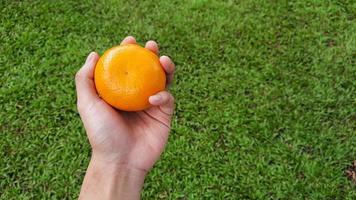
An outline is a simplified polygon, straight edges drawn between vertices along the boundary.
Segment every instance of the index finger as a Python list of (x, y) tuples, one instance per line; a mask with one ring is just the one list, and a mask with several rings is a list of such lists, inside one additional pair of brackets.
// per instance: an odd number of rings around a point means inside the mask
[(128, 36), (124, 38), (120, 44), (120, 45), (131, 44), (136, 44), (136, 39), (132, 36)]

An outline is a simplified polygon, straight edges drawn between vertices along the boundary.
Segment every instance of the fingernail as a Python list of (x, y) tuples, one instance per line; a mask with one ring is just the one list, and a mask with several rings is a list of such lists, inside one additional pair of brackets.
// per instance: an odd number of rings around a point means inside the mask
[(88, 63), (92, 61), (94, 57), (95, 53), (96, 52), (91, 52), (88, 56), (86, 60), (86, 63)]
[(150, 99), (151, 101), (156, 102), (160, 102), (162, 98), (160, 95), (153, 95), (155, 96), (151, 96)]
[(160, 60), (160, 62), (166, 62), (164, 60), (170, 59), (166, 56), (164, 55), (159, 58)]

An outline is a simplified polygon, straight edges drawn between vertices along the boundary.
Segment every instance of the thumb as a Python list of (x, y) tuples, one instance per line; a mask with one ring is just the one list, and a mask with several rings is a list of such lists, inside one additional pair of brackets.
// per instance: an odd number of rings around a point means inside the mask
[(77, 97), (78, 111), (81, 108), (85, 107), (91, 103), (99, 98), (96, 91), (94, 81), (94, 70), (97, 62), (99, 58), (99, 55), (95, 52), (91, 52), (87, 58), (85, 63), (80, 70), (76, 73), (75, 80), (76, 85)]
[(168, 115), (172, 115), (174, 110), (174, 99), (173, 95), (166, 91), (162, 91), (150, 97), (149, 98), (149, 103), (155, 106), (159, 106), (160, 110), (164, 113)]

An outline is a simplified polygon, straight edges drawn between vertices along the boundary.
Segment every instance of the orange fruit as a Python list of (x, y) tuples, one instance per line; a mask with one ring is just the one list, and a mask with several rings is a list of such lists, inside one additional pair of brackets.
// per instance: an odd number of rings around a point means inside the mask
[(95, 86), (100, 97), (109, 104), (118, 109), (126, 111), (137, 111), (147, 109), (150, 105), (148, 98), (151, 96), (165, 89), (166, 83), (166, 75), (160, 63), (158, 56), (149, 50), (133, 43), (126, 45), (122, 45), (111, 48), (102, 55), (96, 65), (94, 75)]

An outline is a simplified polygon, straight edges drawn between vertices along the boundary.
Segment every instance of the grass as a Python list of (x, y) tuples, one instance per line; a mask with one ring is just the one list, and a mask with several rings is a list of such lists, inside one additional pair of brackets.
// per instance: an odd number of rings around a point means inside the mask
[(356, 43), (356, 3), (350, 0), (307, 0), (303, 1), (261, 0), (219, 1), (215, 0), (149, 1), (7, 1), (0, 1), (0, 199), (73, 199), (77, 197), (90, 155), (90, 148), (75, 106), (76, 98), (73, 77), (90, 51), (95, 50), (101, 53), (106, 49), (118, 43), (125, 35), (134, 35), (141, 44), (150, 39), (156, 39), (161, 47), (161, 52), (171, 56), (177, 64), (175, 84), (171, 89), (177, 99), (177, 107), (170, 138), (166, 150), (146, 180), (143, 195), (145, 199), (356, 199), (356, 184), (345, 177), (345, 170), (356, 158), (356, 65), (355, 61)]

